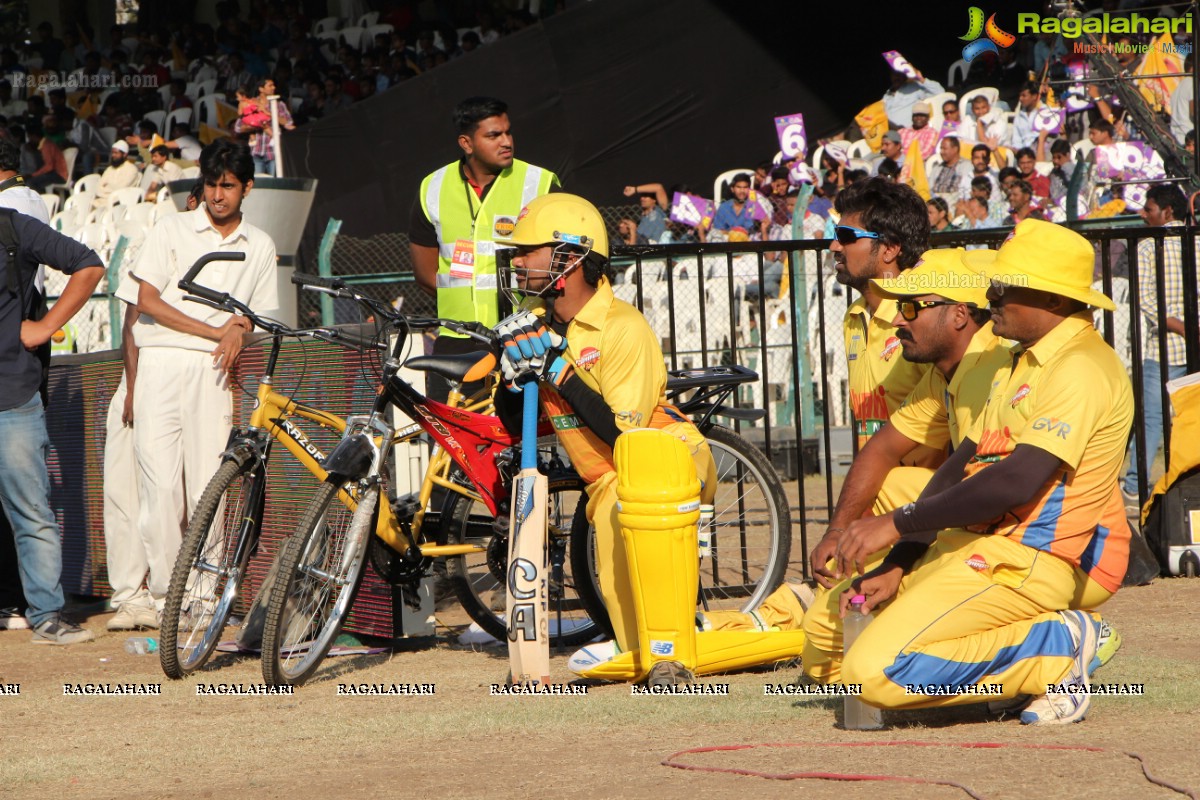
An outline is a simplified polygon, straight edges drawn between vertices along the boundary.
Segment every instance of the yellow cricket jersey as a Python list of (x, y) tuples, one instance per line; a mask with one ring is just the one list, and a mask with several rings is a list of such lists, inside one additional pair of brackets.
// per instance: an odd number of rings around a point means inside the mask
[[(613, 412), (617, 426), (622, 430), (646, 427), (669, 430), (694, 448), (705, 439), (690, 421), (665, 399), (667, 376), (663, 355), (656, 335), (642, 314), (633, 306), (616, 298), (607, 279), (602, 278), (596, 292), (570, 323), (566, 332), (567, 346), (565, 357), (573, 366), (575, 374), (590, 388), (600, 394)], [(602, 475), (615, 470), (611, 448), (580, 421), (569, 404), (550, 386), (543, 384), (541, 394), (544, 407), (573, 465), (586, 482), (593, 483)], [(536, 301), (528, 305), (536, 311), (544, 305)]]
[[(843, 319), (845, 346), (848, 365), (848, 385), (857, 441), (859, 450), (886, 423), (931, 368), (930, 364), (915, 364), (904, 359), (893, 321), (897, 315), (897, 302), (893, 299), (883, 299), (873, 315), (869, 314), (864, 297), (859, 297), (848, 309)], [(920, 447), (904, 460), (905, 465), (936, 467), (944, 460), (946, 453)]]
[(998, 372), (984, 412), (969, 435), (978, 449), (965, 470), (968, 477), (1009, 455), (1019, 443), (1033, 445), (1060, 458), (1063, 466), (1029, 502), (991, 523), (971, 528), (977, 531), (1008, 536), (1034, 549), (1049, 552), (1084, 570), (1094, 580), (1113, 593), (1119, 588), (1127, 567), (1130, 534), (1117, 484), (1133, 416), (1132, 386), (1119, 359), (1094, 328), (1090, 311), (1068, 317), (1028, 350), (1010, 349), (1010, 366)]
[(994, 334), (989, 321), (978, 330), (972, 338), (950, 381), (936, 367), (929, 370), (906, 401), (891, 417), (890, 421), (897, 431), (912, 440), (938, 450), (958, 447), (982, 414), (990, 394), (997, 371), (1011, 366), (1011, 353), (1004, 340)]

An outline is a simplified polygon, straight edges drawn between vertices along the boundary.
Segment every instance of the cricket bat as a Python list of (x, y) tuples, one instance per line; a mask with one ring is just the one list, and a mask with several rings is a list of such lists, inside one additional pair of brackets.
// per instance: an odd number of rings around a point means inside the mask
[(514, 481), (510, 513), (506, 605), (508, 649), (510, 666), (509, 684), (546, 686), (549, 677), (547, 518), (547, 477), (537, 470), (537, 422), (539, 411), (537, 380), (531, 380), (523, 385), (523, 415), (520, 470)]

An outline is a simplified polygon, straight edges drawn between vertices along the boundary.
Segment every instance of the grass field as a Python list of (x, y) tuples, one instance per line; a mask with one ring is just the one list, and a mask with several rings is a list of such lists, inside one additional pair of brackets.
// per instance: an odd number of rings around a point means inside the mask
[[(0, 764), (0, 797), (126, 798), (131, 797), (454, 797), (525, 798), (532, 796), (643, 797), (666, 800), (737, 796), (865, 799), (967, 797), (960, 788), (910, 783), (848, 783), (807, 779), (782, 781), (722, 773), (678, 770), (659, 764), (672, 753), (689, 748), (772, 743), (798, 745), (693, 754), (678, 759), (691, 765), (775, 773), (830, 771), (957, 781), (985, 798), (1162, 798), (1182, 796), (1147, 782), (1137, 764), (1118, 751), (1133, 750), (1145, 757), (1153, 774), (1182, 787), (1200, 787), (1200, 649), (1196, 643), (1200, 582), (1178, 579), (1120, 592), (1103, 610), (1124, 635), (1124, 648), (1096, 680), (1145, 683), (1146, 696), (1097, 699), (1086, 722), (1063, 728), (1035, 729), (989, 718), (977, 708), (889, 714), (887, 731), (854, 734), (835, 728), (837, 701), (802, 702), (763, 694), (763, 684), (793, 681), (797, 669), (712, 678), (706, 683), (729, 683), (729, 697), (632, 697), (628, 686), (592, 686), (587, 697), (492, 697), (488, 687), (507, 672), (504, 650), (459, 648), (450, 629), (428, 648), (386, 655), (332, 658), (314, 680), (290, 697), (200, 697), (196, 684), (260, 682), (258, 661), (222, 654), (196, 678), (170, 683), (153, 658), (125, 654), (122, 634), (103, 634), (106, 614), (85, 623), (100, 635), (95, 643), (64, 648), (32, 647), (27, 632), (0, 632), (0, 684), (21, 683), (20, 696), (0, 696), (5, 748)], [(62, 683), (161, 682), (161, 697), (64, 697)], [(433, 696), (338, 697), (338, 683), (435, 683)], [(1029, 744), (1102, 748), (1106, 751), (1028, 749)], [(569, 679), (562, 653), (552, 662), (556, 679)], [(978, 742), (1002, 743), (1004, 748), (962, 748)], [(889, 745), (885, 742), (922, 742), (939, 746)], [(828, 746), (856, 742), (873, 743), (870, 747)]]

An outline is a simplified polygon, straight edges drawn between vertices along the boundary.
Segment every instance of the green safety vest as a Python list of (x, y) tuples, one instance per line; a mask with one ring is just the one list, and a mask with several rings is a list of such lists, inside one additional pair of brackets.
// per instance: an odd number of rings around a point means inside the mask
[[(439, 263), (436, 281), (439, 318), (481, 322), (489, 327), (497, 324), (499, 316), (498, 283), (495, 255), (497, 247), (496, 240), (510, 237), (520, 212), (533, 199), (549, 192), (551, 186), (559, 184), (557, 176), (551, 171), (514, 159), (513, 164), (495, 179), (481, 201), (462, 175), (459, 161), (454, 162), (425, 177), (420, 188), (420, 197), (423, 211), (434, 227), (439, 245)], [(468, 240), (474, 243), (474, 265), (468, 277), (460, 267), (452, 273), (451, 265), (458, 240)], [(456, 335), (443, 330), (441, 335)]]
[[(74, 325), (67, 324), (53, 334), (51, 338), (51, 355), (61, 355), (70, 354), (75, 351), (76, 331)], [(60, 333), (62, 334), (61, 340), (58, 338)]]

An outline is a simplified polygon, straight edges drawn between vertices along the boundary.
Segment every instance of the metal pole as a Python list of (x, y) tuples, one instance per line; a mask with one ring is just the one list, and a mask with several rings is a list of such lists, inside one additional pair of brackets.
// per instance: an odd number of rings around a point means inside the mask
[[(324, 277), (331, 277), (333, 273), (331, 257), (333, 247), (342, 223), (341, 220), (330, 218), (320, 244), (318, 254), (318, 273)], [(321, 293), (320, 297), (322, 325), (328, 326), (334, 324), (334, 311), (332, 299), (328, 294)]]
[(283, 177), (279, 120), (278, 113), (278, 107), (279, 95), (270, 95), (268, 98), (270, 106), (272, 140), (274, 172), (274, 177)]

